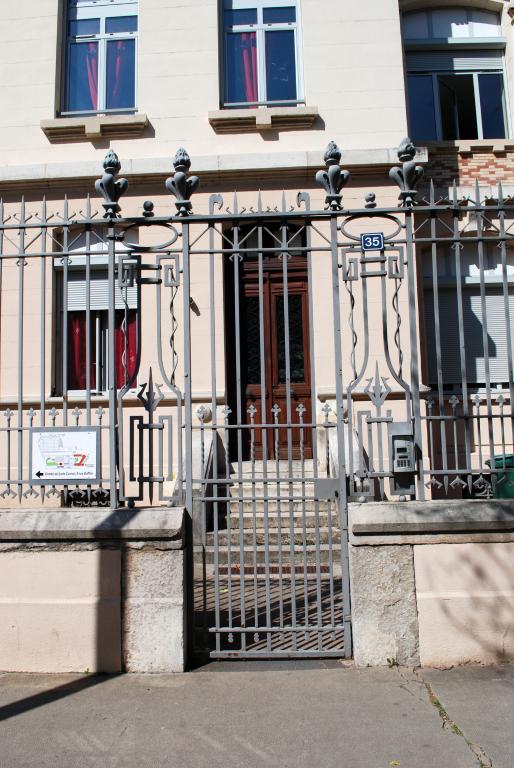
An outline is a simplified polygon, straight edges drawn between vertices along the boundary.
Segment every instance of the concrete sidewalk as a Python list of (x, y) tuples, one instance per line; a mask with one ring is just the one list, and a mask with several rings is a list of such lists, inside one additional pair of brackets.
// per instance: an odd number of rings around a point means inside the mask
[(414, 672), (406, 669), (358, 669), (340, 662), (240, 663), (215, 663), (189, 674), (170, 676), (72, 677), (0, 674), (0, 768), (86, 768), (90, 766), (140, 768), (170, 766), (189, 768), (253, 768), (271, 766), (278, 768), (399, 768), (511, 768), (514, 764), (514, 666)]

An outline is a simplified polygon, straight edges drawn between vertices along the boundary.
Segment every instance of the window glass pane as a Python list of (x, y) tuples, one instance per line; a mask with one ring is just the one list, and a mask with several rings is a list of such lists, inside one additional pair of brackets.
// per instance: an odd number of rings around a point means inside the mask
[(407, 14), (403, 17), (403, 36), (408, 39), (425, 39), (429, 37), (427, 12), (418, 12)]
[(227, 100), (232, 103), (245, 102), (258, 102), (258, 96), (256, 35), (253, 31), (244, 33), (231, 33), (226, 36), (226, 65), (227, 87)]
[(423, 75), (408, 75), (408, 82), (409, 126), (410, 135), (413, 140), (435, 140), (437, 136), (433, 92), (432, 76)]
[(98, 42), (85, 42), (83, 43), (71, 43), (70, 48), (68, 71), (68, 111), (79, 111), (96, 110), (98, 101)]
[(440, 104), (443, 140), (474, 139), (478, 137), (477, 129), (475, 100), (473, 79), (472, 75), (438, 75), (439, 82)]
[[(288, 301), (289, 327), (289, 335), (290, 375), (292, 384), (305, 382), (305, 363), (303, 329), (303, 307), (302, 294), (289, 294)], [(278, 346), (278, 383), (285, 383), (286, 377), (284, 305), (284, 296), (276, 296), (276, 327)]]
[(137, 16), (121, 16), (119, 17), (110, 17), (105, 19), (105, 29), (106, 33), (112, 33), (135, 32), (137, 31)]
[(295, 100), (297, 98), (296, 83), (295, 44), (295, 34), (293, 30), (266, 32), (265, 37), (267, 101)]
[(472, 10), (473, 30), (473, 35), (476, 37), (493, 37), (499, 35), (499, 19), (496, 13), (478, 10)]
[(482, 120), (483, 138), (506, 138), (504, 112), (504, 98), (503, 77), (501, 74), (492, 73), (478, 75)]
[(263, 19), (264, 23), (288, 23), (296, 21), (296, 9), (293, 5), (288, 7), (266, 8), (263, 9)]
[(107, 46), (107, 68), (106, 91), (106, 109), (130, 108), (135, 106), (135, 40), (126, 40), (108, 41)]
[(91, 19), (87, 19), (73, 20), (69, 22), (69, 33), (71, 37), (82, 35), (100, 34), (100, 18), (93, 18)]
[(451, 8), (453, 9), (438, 10), (432, 11), (433, 36), (437, 38), (458, 37), (469, 37), (469, 27), (467, 17), (467, 13), (465, 9)]
[[(75, 311), (67, 313), (68, 328), (67, 389), (72, 390), (86, 390), (87, 381), (86, 356), (87, 325), (86, 320), (86, 311)], [(95, 317), (92, 312), (90, 324), (90, 375), (91, 389), (96, 389), (96, 369), (95, 360), (96, 338), (96, 326)]]
[(242, 10), (226, 10), (224, 13), (224, 20), (225, 26), (245, 25), (256, 24), (257, 22), (257, 9), (244, 9)]

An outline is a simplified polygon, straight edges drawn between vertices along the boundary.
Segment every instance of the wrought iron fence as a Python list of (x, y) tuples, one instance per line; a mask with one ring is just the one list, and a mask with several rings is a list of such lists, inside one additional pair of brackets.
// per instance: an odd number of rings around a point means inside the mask
[[(342, 449), (346, 490), (350, 499), (485, 497), (506, 493), (513, 435), (512, 392), (513, 199), (498, 191), (485, 197), (478, 183), (472, 196), (462, 196), (456, 185), (443, 195), (429, 184), (418, 193), (422, 174), (409, 141), (399, 151), (400, 164), (390, 175), (401, 191), (398, 207), (381, 207), (374, 194), (368, 194), (361, 209), (346, 210), (340, 194), (350, 175), (339, 167), (340, 152), (331, 144), (316, 180), (326, 191), (326, 208), (312, 211), (308, 193), (269, 207), (259, 195), (253, 205), (235, 200), (226, 208), (219, 195), (211, 195), (208, 213), (193, 213), (191, 197), (200, 182), (189, 174), (190, 159), (183, 150), (176, 154), (174, 174), (165, 185), (177, 202), (174, 215), (156, 216), (151, 202), (144, 202), (140, 215), (122, 217), (119, 202), (127, 187), (116, 154), (109, 152), (96, 190), (103, 198), (103, 216), (97, 213), (89, 196), (81, 207), (68, 203), (2, 203), (0, 210), (0, 396), (1, 402), (0, 495), (4, 502), (39, 503), (51, 497), (63, 504), (129, 504), (185, 498), (191, 504), (195, 485), (209, 485), (213, 447), (229, 458), (262, 456), (297, 461), (314, 453), (334, 477)], [(29, 446), (36, 427), (98, 426), (103, 455), (99, 482), (62, 485), (37, 481), (30, 474)], [(276, 403), (265, 394), (269, 330), (275, 331)], [(281, 277), (268, 309), (264, 310), (259, 259)], [(325, 349), (327, 333), (341, 333), (341, 349)], [(338, 306), (334, 315), (332, 270), (337, 268)], [(304, 369), (309, 381), (294, 381)]]

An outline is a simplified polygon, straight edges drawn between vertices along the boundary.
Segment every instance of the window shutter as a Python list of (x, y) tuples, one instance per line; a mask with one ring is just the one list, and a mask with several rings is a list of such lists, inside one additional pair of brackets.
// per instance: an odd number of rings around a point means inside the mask
[[(483, 321), (482, 304), (479, 287), (463, 288), (462, 294), (465, 349), (466, 347), (466, 372), (468, 384), (486, 384), (485, 359), (483, 337)], [(507, 382), (512, 378), (509, 374), (505, 308), (503, 292), (501, 288), (487, 288), (485, 300), (487, 325), (490, 379), (491, 384)], [(439, 288), (439, 323), (441, 342), (443, 384), (459, 384), (462, 382), (457, 299), (456, 289), (447, 290)], [(424, 301), (427, 359), (430, 385), (437, 385), (437, 373), (436, 340), (434, 318), (433, 289), (424, 289)], [(514, 342), (514, 294), (509, 294), (508, 301), (511, 338)]]
[(410, 52), (406, 54), (407, 69), (409, 73), (445, 71), (458, 72), (483, 71), (503, 71), (503, 53), (497, 50), (487, 51), (477, 51), (469, 50), (452, 53), (444, 51)]
[[(107, 270), (91, 270), (90, 289), (90, 310), (107, 310), (109, 306), (108, 275)], [(81, 270), (68, 270), (68, 310), (86, 310), (86, 285), (85, 272)], [(115, 309), (125, 309), (124, 299), (126, 294), (128, 308), (133, 309), (137, 308), (137, 288), (136, 284), (126, 289), (120, 289), (118, 280), (115, 280)]]

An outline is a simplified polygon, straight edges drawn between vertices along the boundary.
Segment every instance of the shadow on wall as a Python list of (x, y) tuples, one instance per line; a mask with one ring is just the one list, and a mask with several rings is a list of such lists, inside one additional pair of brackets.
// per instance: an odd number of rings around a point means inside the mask
[(419, 622), (421, 664), (429, 666), (447, 666), (472, 662), (494, 663), (514, 661), (514, 542), (490, 543), (473, 542), (462, 544), (439, 544), (415, 546), (415, 559)]

